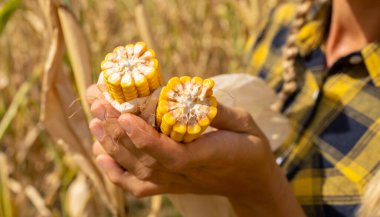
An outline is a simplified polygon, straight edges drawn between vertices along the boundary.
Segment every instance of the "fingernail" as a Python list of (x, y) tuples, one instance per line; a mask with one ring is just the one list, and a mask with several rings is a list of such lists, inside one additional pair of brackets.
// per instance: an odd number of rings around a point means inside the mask
[(103, 127), (96, 127), (92, 129), (92, 132), (95, 136), (98, 141), (100, 141), (104, 138), (105, 134)]

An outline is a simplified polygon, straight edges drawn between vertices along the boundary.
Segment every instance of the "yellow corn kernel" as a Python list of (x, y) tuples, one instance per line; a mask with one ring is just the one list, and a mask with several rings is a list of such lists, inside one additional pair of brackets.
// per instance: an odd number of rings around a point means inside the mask
[(152, 58), (156, 58), (156, 54), (154, 50), (153, 49), (149, 49), (146, 53), (146, 55), (148, 55)]
[(104, 79), (106, 79), (107, 81), (108, 77), (114, 72), (110, 69), (105, 69), (107, 70), (102, 71)]
[(138, 42), (135, 44), (129, 44), (125, 46), (117, 46), (112, 52), (107, 54), (101, 65), (102, 74), (107, 87), (108, 91), (113, 99), (120, 103), (135, 99), (135, 98), (148, 96), (161, 85), (161, 78), (158, 61), (157, 61), (155, 52), (147, 47), (146, 43), (142, 42)]
[(151, 92), (150, 91), (148, 82), (145, 76), (144, 76), (140, 74), (135, 74), (134, 78), (135, 82), (135, 83), (139, 97), (142, 97), (150, 95)]
[(125, 74), (122, 79), (121, 81), (121, 85), (123, 92), (124, 96), (127, 102), (128, 101), (137, 98), (138, 96), (137, 90), (133, 79), (132, 78), (129, 74)]
[(169, 126), (173, 126), (176, 122), (176, 118), (170, 113), (166, 113), (163, 117), (163, 123), (167, 124)]
[(120, 51), (124, 50), (124, 47), (122, 46), (118, 46), (114, 48), (113, 53), (122, 52)]
[(207, 117), (211, 120), (213, 120), (215, 117), (217, 113), (217, 108), (215, 107), (209, 107), (209, 112), (208, 110)]
[(189, 76), (183, 76), (179, 78), (181, 79), (180, 80), (182, 84), (187, 84), (185, 83), (191, 82), (191, 77)]
[(173, 127), (168, 125), (164, 122), (162, 122), (160, 126), (161, 132), (166, 135), (169, 136), (171, 132), (172, 128)]
[(161, 90), (159, 98), (159, 101), (164, 100), (168, 100), (169, 92), (173, 91), (172, 90), (165, 86), (161, 89)]
[(205, 95), (208, 96), (212, 96), (213, 94), (213, 90), (212, 90), (215, 84), (215, 82), (211, 79), (205, 79), (203, 82), (203, 86), (207, 88), (206, 89)]
[(214, 96), (210, 96), (209, 99), (210, 106), (215, 107), (217, 107), (217, 101), (215, 97)]
[(111, 62), (115, 61), (116, 55), (115, 53), (108, 53), (105, 58), (105, 61), (111, 61)]
[(138, 57), (139, 57), (144, 53), (147, 51), (147, 46), (145, 42), (137, 42), (134, 47), (134, 55)]
[(170, 113), (167, 113), (163, 115), (162, 122), (160, 128), (163, 133), (167, 135), (170, 135), (172, 128), (176, 122), (176, 120), (174, 116)]
[(202, 133), (210, 124), (210, 119), (206, 116), (202, 117), (198, 119), (198, 124), (200, 125)]
[(168, 82), (166, 86), (171, 89), (174, 90), (176, 90), (178, 84), (180, 84), (180, 80), (179, 77), (172, 77)]
[[(162, 133), (169, 135), (174, 140), (178, 142), (190, 142), (199, 137), (202, 133), (210, 124), (217, 114), (217, 102), (215, 97), (204, 93), (211, 91), (214, 86), (214, 82), (209, 79), (204, 80), (198, 77), (181, 76), (183, 77), (174, 77), (169, 80), (166, 86), (162, 88), (159, 99), (159, 104), (156, 111), (156, 119)], [(165, 120), (166, 115), (171, 118), (169, 122)]]
[(127, 58), (130, 58), (134, 56), (134, 44), (129, 44), (125, 46), (126, 54)]
[(156, 69), (160, 68), (159, 67), (159, 64), (157, 59), (153, 59), (149, 62), (149, 66), (151, 66)]
[(120, 85), (120, 83), (121, 79), (119, 74), (111, 74), (113, 75), (109, 76), (107, 82), (109, 90), (110, 93), (113, 98), (120, 103), (125, 101), (123, 91)]
[(191, 135), (195, 135), (200, 133), (201, 132), (201, 128), (199, 124), (195, 123), (196, 124), (189, 125), (187, 128), (187, 133)]
[(203, 81), (202, 78), (195, 76), (197, 77), (193, 77), (191, 81), (193, 84), (201, 85)]
[(169, 112), (169, 105), (167, 101), (163, 100), (159, 102), (157, 107), (156, 118), (157, 125), (160, 125), (161, 124), (163, 115)]
[(106, 60), (103, 60), (101, 63), (101, 68), (103, 71), (108, 69), (112, 68), (114, 64), (110, 61)]
[(148, 82), (149, 86), (149, 88), (151, 91), (156, 89), (156, 88), (160, 86), (160, 84), (157, 69), (153, 67), (143, 67), (142, 70), (143, 71), (146, 78)]
[(181, 123), (176, 123), (173, 128), (170, 134), (170, 137), (174, 140), (178, 142), (180, 142), (182, 141), (187, 130), (187, 128), (185, 124)]
[(201, 126), (199, 124), (195, 123), (187, 126), (187, 132), (184, 137), (184, 142), (186, 143), (191, 142), (195, 139), (199, 137), (202, 132)]

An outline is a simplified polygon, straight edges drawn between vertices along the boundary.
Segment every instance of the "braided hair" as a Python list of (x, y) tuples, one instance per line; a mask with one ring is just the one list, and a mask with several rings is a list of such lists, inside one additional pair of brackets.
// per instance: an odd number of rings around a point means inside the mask
[(299, 52), (299, 50), (296, 45), (296, 39), (297, 35), (300, 30), (305, 24), (307, 19), (307, 15), (311, 8), (314, 0), (301, 0), (301, 2), (297, 8), (295, 18), (291, 25), (291, 29), (286, 41), (283, 52), (283, 84), (282, 88), (278, 94), (276, 102), (271, 105), (271, 109), (278, 112), (281, 110), (287, 98), (294, 93), (297, 89), (297, 84), (295, 68), (295, 60)]

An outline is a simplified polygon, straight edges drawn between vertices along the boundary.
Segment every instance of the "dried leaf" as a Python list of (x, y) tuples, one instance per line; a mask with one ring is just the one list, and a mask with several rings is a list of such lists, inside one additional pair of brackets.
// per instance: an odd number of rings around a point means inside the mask
[(4, 153), (0, 152), (0, 216), (7, 217), (12, 217), (12, 209), (11, 198), (9, 188), (8, 168), (8, 164)]
[(24, 82), (19, 89), (15, 95), (10, 106), (8, 108), (4, 116), (1, 120), (0, 125), (0, 141), (3, 136), (6, 130), (9, 126), (13, 119), (16, 115), (18, 110), (22, 103), (26, 102), (25, 101), (26, 96), (28, 92), (34, 84), (34, 83), (39, 76), (40, 76), (41, 72), (40, 70), (35, 70), (30, 79)]
[(78, 22), (70, 11), (63, 7), (58, 7), (58, 13), (61, 24), (65, 42), (70, 60), (72, 64), (76, 85), (82, 104), (82, 105), (88, 120), (90, 117), (89, 106), (86, 101), (85, 95), (86, 93), (86, 89), (91, 83), (91, 70), (90, 57), (89, 50), (87, 46), (87, 42), (85, 37)]
[(36, 208), (39, 214), (43, 217), (53, 216), (52, 215), (52, 214), (46, 206), (44, 200), (40, 194), (36, 189), (34, 186), (29, 185), (27, 186), (26, 186), (24, 190), (25, 194)]
[(154, 40), (153, 40), (151, 28), (146, 15), (144, 1), (142, 0), (143, 1), (139, 1), (139, 2), (135, 9), (135, 17), (140, 34), (142, 38), (146, 43), (147, 41), (148, 46), (157, 52), (158, 50)]
[[(71, 154), (78, 165), (85, 174), (91, 179), (98, 191), (100, 196), (111, 211), (116, 214), (115, 204), (104, 183), (103, 177), (95, 163), (91, 153), (91, 147), (92, 139), (88, 128), (86, 119), (80, 105), (73, 103), (76, 98), (75, 92), (70, 82), (68, 74), (63, 69), (62, 63), (64, 43), (62, 33), (56, 21), (53, 21), (54, 26), (52, 27), (54, 35), (52, 36), (52, 40), (48, 58), (46, 62), (43, 82), (43, 86), (41, 110), (41, 114), (40, 119), (48, 133), (58, 142), (64, 145), (66, 151)], [(57, 18), (57, 8), (52, 7), (52, 19)]]
[(85, 210), (88, 202), (90, 198), (91, 194), (86, 178), (83, 174), (79, 173), (75, 180), (72, 182), (67, 191), (66, 198), (67, 210), (69, 214), (70, 217), (85, 217)]
[(16, 157), (18, 162), (23, 162), (25, 159), (27, 154), (32, 146), (39, 135), (41, 131), (41, 126), (39, 125), (35, 126), (33, 126), (32, 129), (29, 130), (24, 139), (21, 143), (22, 146), (20, 147), (18, 152), (16, 153)]
[(162, 201), (162, 197), (163, 197), (162, 195), (159, 195), (151, 197), (151, 201), (150, 212), (148, 215), (148, 217), (158, 217), (161, 209)]

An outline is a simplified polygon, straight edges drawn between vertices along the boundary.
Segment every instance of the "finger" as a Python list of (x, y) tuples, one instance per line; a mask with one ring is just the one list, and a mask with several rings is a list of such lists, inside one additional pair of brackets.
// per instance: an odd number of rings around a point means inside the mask
[(133, 172), (138, 162), (136, 158), (124, 147), (121, 145), (119, 145), (116, 137), (112, 137), (109, 133), (107, 133), (101, 121), (97, 119), (93, 119), (90, 123), (90, 128), (91, 132), (95, 135), (98, 141), (101, 145), (103, 149), (106, 153), (114, 158), (121, 166), (130, 171)]
[(94, 117), (99, 119), (102, 120), (111, 119), (116, 118), (120, 116), (120, 112), (115, 109), (107, 100), (103, 99), (97, 99), (99, 100), (94, 100), (92, 104), (91, 105), (91, 112)]
[[(130, 155), (131, 155), (136, 159), (133, 166), (129, 166), (129, 172), (136, 176), (138, 179), (146, 181), (152, 181), (156, 183), (163, 184), (167, 184), (168, 182), (175, 183), (180, 183), (185, 181), (185, 178), (180, 174), (171, 173), (164, 168), (159, 162), (151, 156), (136, 148), (128, 136), (124, 136), (117, 142), (128, 150)], [(122, 152), (118, 152), (114, 154), (116, 160), (117, 159), (127, 157)]]
[(99, 99), (103, 99), (104, 97), (103, 95), (98, 88), (96, 84), (92, 84), (94, 85), (89, 86), (86, 91), (86, 99), (89, 104), (92, 104), (95, 100)]
[(101, 154), (106, 154), (106, 152), (98, 141), (96, 141), (93, 143), (92, 150), (94, 155), (97, 156)]
[(156, 159), (161, 163), (167, 168), (174, 170), (181, 165), (186, 161), (186, 146), (181, 144), (176, 143), (175, 141), (167, 137), (166, 135), (158, 133), (155, 129), (139, 117), (131, 114), (122, 114), (118, 119), (121, 127), (123, 128), (134, 145), (138, 149), (146, 153)]
[(161, 186), (152, 182), (139, 180), (138, 178), (130, 173), (123, 170), (110, 156), (106, 155), (99, 155), (96, 159), (97, 163), (103, 170), (112, 182), (116, 184), (131, 193), (136, 197), (143, 197), (158, 194), (166, 193), (168, 189), (167, 187)]
[[(146, 155), (137, 160), (133, 166), (133, 169), (129, 169), (128, 172), (129, 172), (136, 176), (138, 179), (146, 181), (152, 181), (156, 183), (167, 184), (168, 182), (175, 183), (183, 182), (186, 180), (185, 179), (182, 175), (178, 174), (170, 173), (163, 171), (161, 171), (162, 167), (158, 167), (151, 164), (155, 164), (156, 163), (150, 160), (154, 159), (149, 156)], [(105, 152), (103, 148), (99, 142), (95, 142), (93, 146), (95, 156), (103, 155), (107, 155), (109, 154)], [(124, 157), (126, 156), (122, 156), (120, 157)], [(151, 169), (154, 168), (155, 166), (155, 169)], [(150, 167), (148, 166), (151, 165)]]
[(254, 121), (251, 115), (246, 110), (239, 108), (235, 107), (231, 107), (225, 106), (221, 104), (218, 104), (218, 111), (215, 119), (211, 122), (211, 126), (212, 126), (218, 129), (227, 130), (236, 132), (241, 133), (247, 133), (257, 135), (261, 135), (262, 133), (261, 131)]
[(123, 175), (125, 171), (110, 155), (106, 154), (101, 154), (96, 157), (96, 162), (99, 167), (104, 171), (111, 180), (116, 180), (117, 178), (118, 177)]

